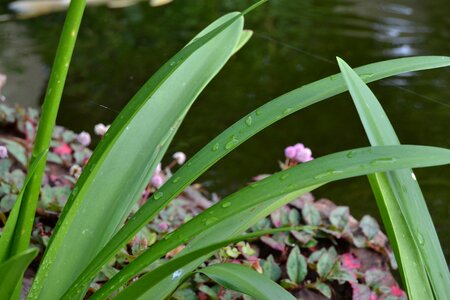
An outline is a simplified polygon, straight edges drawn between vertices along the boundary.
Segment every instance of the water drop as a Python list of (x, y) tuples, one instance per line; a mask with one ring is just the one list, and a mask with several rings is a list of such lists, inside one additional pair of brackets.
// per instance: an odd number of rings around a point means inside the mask
[(217, 222), (219, 219), (215, 217), (212, 217), (208, 218), (205, 222), (205, 224), (206, 226), (211, 225)]
[(181, 277), (182, 273), (182, 270), (179, 270), (175, 271), (172, 275), (172, 280), (175, 280)]
[(381, 159), (376, 159), (371, 161), (370, 164), (373, 165), (378, 165), (391, 164), (397, 161), (396, 160), (395, 158), (379, 158)]
[(212, 147), (212, 151), (214, 151), (214, 152), (218, 150), (219, 148), (219, 143), (217, 143)]
[(417, 179), (414, 173), (412, 171), (411, 176), (414, 181), (417, 181)]
[(258, 115), (258, 116), (262, 114), (263, 112), (259, 109), (257, 110), (256, 111), (256, 115)]
[(292, 108), (286, 108), (283, 112), (283, 114), (287, 115), (288, 114), (292, 111)]
[(419, 233), (418, 232), (417, 237), (419, 244), (423, 246), (424, 244), (424, 237)]
[(280, 176), (280, 180), (284, 180), (290, 175), (286, 174), (284, 174)]
[(236, 137), (234, 134), (226, 144), (225, 147), (227, 150), (235, 146), (239, 141)]
[(154, 195), (154, 199), (156, 200), (160, 199), (163, 195), (163, 193), (161, 192), (156, 192)]
[(251, 126), (252, 122), (252, 118), (253, 117), (249, 116), (247, 117), (245, 122), (247, 126)]
[(226, 202), (221, 205), (222, 208), (226, 208), (230, 206), (231, 204), (231, 202)]
[(182, 179), (180, 177), (176, 177), (173, 181), (173, 183), (176, 183), (180, 181), (178, 180)]
[(356, 151), (349, 151), (346, 156), (349, 158), (353, 158), (357, 153)]

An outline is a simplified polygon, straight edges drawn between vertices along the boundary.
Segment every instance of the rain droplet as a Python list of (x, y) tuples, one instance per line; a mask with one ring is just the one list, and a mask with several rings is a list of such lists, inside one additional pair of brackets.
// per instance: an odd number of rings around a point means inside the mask
[(251, 126), (252, 122), (252, 118), (253, 117), (249, 116), (247, 117), (245, 122), (247, 126)]
[(397, 161), (396, 160), (395, 158), (379, 158), (381, 159), (376, 159), (371, 161), (370, 164), (373, 165), (378, 165), (391, 164)]
[(214, 151), (214, 152), (218, 150), (219, 148), (219, 143), (217, 143), (212, 147), (212, 151)]
[(417, 181), (417, 179), (414, 173), (412, 171), (411, 176), (414, 181)]
[(424, 244), (424, 240), (423, 236), (419, 233), (418, 232), (417, 237), (419, 244), (423, 246)]
[(280, 176), (280, 180), (286, 180), (284, 179), (288, 178), (289, 175), (288, 174), (284, 174)]
[(175, 280), (181, 277), (182, 273), (182, 270), (179, 270), (175, 271), (172, 275), (172, 280)]
[(227, 143), (226, 142), (225, 149), (227, 149), (227, 150), (235, 146), (239, 141), (236, 137), (236, 136), (233, 135)]
[(217, 222), (219, 219), (215, 217), (212, 217), (208, 218), (205, 222), (205, 224), (206, 226), (211, 225)]
[(346, 156), (349, 158), (353, 158), (357, 153), (356, 151), (349, 151)]
[(292, 108), (286, 108), (283, 112), (283, 114), (287, 115), (288, 114), (292, 111)]
[(156, 200), (160, 199), (163, 195), (163, 193), (161, 192), (156, 192), (154, 195), (154, 199)]
[(259, 109), (257, 110), (256, 111), (256, 115), (258, 115), (258, 116), (262, 114), (263, 112)]
[(180, 181), (178, 180), (182, 179), (180, 177), (176, 177), (173, 181), (173, 183), (176, 183)]
[(222, 208), (226, 208), (230, 206), (231, 204), (231, 202), (226, 202), (221, 205)]

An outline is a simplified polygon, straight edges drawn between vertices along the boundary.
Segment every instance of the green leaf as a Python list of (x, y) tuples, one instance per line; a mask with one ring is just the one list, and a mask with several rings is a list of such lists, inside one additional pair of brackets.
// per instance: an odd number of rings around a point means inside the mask
[[(158, 195), (162, 195), (157, 201), (153, 195), (144, 205), (97, 255), (89, 264), (70, 289), (75, 289), (80, 286), (86, 285), (101, 268), (105, 264), (146, 224), (175, 197), (180, 193), (206, 170), (215, 163), (242, 143), (260, 131), (281, 118), (308, 106), (343, 92), (347, 89), (341, 74), (336, 74), (331, 76), (301, 87), (273, 100), (252, 112), (234, 124), (209, 143), (175, 173), (172, 179), (160, 188)], [(394, 75), (406, 72), (442, 67), (450, 65), (450, 57), (421, 57), (403, 58), (376, 63), (355, 69), (367, 83)], [(169, 280), (167, 286), (169, 291), (169, 285), (175, 287), (177, 283)], [(221, 231), (210, 235), (220, 235)], [(269, 205), (264, 208), (270, 212)], [(236, 222), (230, 222), (230, 226)], [(256, 215), (250, 211), (252, 216)]]
[(12, 257), (0, 264), (0, 299), (5, 300), (12, 299), (15, 292), (22, 279), (23, 275), (25, 271), (29, 265), (37, 255), (39, 251), (35, 248), (31, 248)]
[[(170, 275), (170, 280), (184, 279), (192, 273), (184, 271), (189, 264), (198, 257), (209, 256), (212, 252), (230, 244), (249, 239), (259, 237), (266, 234), (270, 234), (287, 231), (294, 229), (301, 230), (308, 227), (302, 226), (299, 227), (288, 227), (265, 230), (243, 235), (227, 240), (218, 242), (174, 258), (165, 264), (153, 270), (142, 276), (140, 280), (134, 282), (115, 297), (116, 300), (136, 299), (140, 297), (145, 297), (146, 290), (160, 284), (161, 280)], [(91, 299), (97, 299), (105, 296), (98, 293), (93, 295)], [(162, 298), (157, 294), (152, 294), (151, 296), (156, 299)]]
[(316, 226), (321, 224), (321, 217), (319, 211), (315, 208), (313, 204), (305, 203), (305, 204), (302, 210), (302, 214), (303, 218), (307, 224), (312, 225), (316, 225)]
[(26, 188), (29, 184), (33, 176), (37, 169), (39, 164), (44, 158), (47, 151), (44, 151), (38, 156), (30, 166), (22, 189), (17, 197), (13, 208), (9, 215), (6, 223), (2, 231), (0, 238), (0, 263), (4, 262), (9, 258), (15, 254), (11, 252), (14, 241), (17, 221), (19, 217), (19, 213), (21, 209), (22, 201), (24, 193)]
[(239, 51), (240, 49), (246, 45), (253, 35), (253, 31), (251, 30), (243, 30), (241, 34), (240, 38), (234, 50), (233, 54)]
[(257, 299), (266, 300), (281, 299), (279, 300), (290, 299), (297, 299), (273, 281), (253, 270), (251, 268), (236, 264), (217, 264), (198, 270), (226, 288), (234, 290), (251, 296)]
[(296, 245), (291, 251), (291, 252), (288, 258), (286, 266), (288, 275), (291, 280), (292, 281), (298, 284), (300, 284), (305, 278), (307, 274), (307, 265), (305, 257), (301, 254), (299, 249)]
[[(450, 275), (437, 234), (420, 188), (411, 169), (407, 169), (381, 174), (375, 174), (368, 177), (374, 191), (384, 224), (400, 266), (401, 273), (410, 298), (425, 299), (431, 299), (433, 295), (439, 299), (445, 297), (450, 294)], [(375, 96), (359, 76), (342, 60), (337, 59), (368, 137), (372, 145), (396, 145), (400, 143), (388, 118)]]
[(376, 220), (372, 217), (368, 215), (365, 215), (359, 224), (364, 234), (368, 239), (368, 240), (372, 240), (380, 230), (379, 226)]
[(269, 278), (274, 281), (278, 281), (281, 275), (281, 270), (279, 266), (275, 261), (272, 255), (268, 255), (270, 256), (265, 260), (261, 262), (261, 264), (263, 271), (264, 276), (268, 277)]
[(331, 224), (335, 226), (336, 228), (343, 229), (347, 226), (349, 217), (349, 211), (348, 207), (338, 206), (330, 213), (330, 217), (329, 217)]
[[(245, 230), (261, 218), (288, 201), (293, 200), (292, 196), (296, 197), (321, 185), (333, 181), (371, 173), (409, 167), (427, 166), (450, 163), (450, 150), (438, 148), (421, 146), (383, 146), (354, 149), (328, 155), (274, 174), (227, 197), (181, 226), (175, 231), (148, 249), (99, 290), (99, 298), (107, 296), (113, 291), (126, 282), (155, 260), (169, 251), (197, 236), (195, 246), (205, 243), (213, 243), (215, 239), (237, 234)], [(266, 202), (277, 207), (270, 207), (269, 212), (260, 209), (260, 204), (263, 208)], [(213, 226), (232, 218), (232, 222), (215, 227)], [(204, 232), (212, 233), (214, 228), (214, 234), (205, 239)], [(231, 203), (224, 207), (222, 203)], [(225, 236), (225, 228), (229, 232)], [(244, 211), (246, 215), (241, 215)]]
[(327, 252), (324, 252), (318, 261), (317, 266), (317, 272), (321, 278), (327, 278), (327, 277), (331, 270), (335, 262), (335, 258), (334, 260), (331, 255)]
[[(231, 55), (237, 43), (243, 27), (243, 16), (239, 13), (232, 13), (218, 20), (211, 25), (164, 65), (138, 92), (119, 115), (97, 147), (79, 179), (64, 209), (42, 263), (30, 293), (30, 299), (47, 299), (60, 298), (91, 260), (108, 241), (121, 225), (150, 179), (153, 171), (161, 159), (185, 115), (196, 98), (206, 85), (219, 71)], [(82, 293), (86, 285), (77, 290)], [(52, 288), (42, 288), (50, 283)]]
[(330, 299), (332, 295), (332, 293), (330, 287), (326, 284), (322, 282), (318, 281), (312, 285), (313, 288), (317, 290), (326, 297)]

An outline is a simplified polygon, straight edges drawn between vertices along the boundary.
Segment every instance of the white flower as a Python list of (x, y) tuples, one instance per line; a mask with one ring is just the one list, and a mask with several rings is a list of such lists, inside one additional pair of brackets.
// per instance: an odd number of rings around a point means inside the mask
[(80, 133), (79, 133), (77, 137), (78, 142), (84, 146), (87, 147), (91, 142), (91, 138), (90, 134), (84, 131)]
[(3, 159), (8, 157), (8, 148), (7, 150), (6, 146), (0, 146), (0, 159)]
[(98, 123), (100, 124), (95, 125), (94, 130), (95, 134), (99, 136), (103, 136), (108, 130), (110, 126), (111, 125), (106, 126), (102, 123)]
[(81, 174), (82, 170), (81, 166), (77, 165), (79, 164), (75, 164), (73, 165), (72, 165), (69, 171), (70, 175), (74, 176), (75, 178), (79, 178), (79, 177)]
[(173, 154), (173, 159), (175, 159), (179, 165), (185, 164), (184, 163), (186, 160), (186, 155), (182, 152), (177, 152)]

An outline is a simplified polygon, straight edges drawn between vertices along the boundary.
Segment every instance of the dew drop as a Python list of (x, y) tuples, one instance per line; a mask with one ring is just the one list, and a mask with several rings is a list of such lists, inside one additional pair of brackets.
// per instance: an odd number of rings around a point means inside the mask
[(212, 147), (212, 151), (214, 151), (214, 152), (218, 150), (219, 148), (219, 143), (217, 143)]
[(395, 158), (379, 158), (381, 159), (376, 159), (371, 161), (370, 164), (373, 165), (378, 165), (391, 164), (397, 161), (396, 160)]
[(356, 154), (356, 151), (349, 151), (346, 156), (349, 158), (353, 158)]
[(163, 195), (163, 193), (161, 192), (156, 192), (154, 195), (154, 199), (156, 200), (160, 199)]
[(414, 181), (417, 181), (417, 179), (414, 173), (412, 171), (411, 176)]
[(230, 206), (231, 204), (231, 202), (226, 202), (221, 205), (222, 208), (226, 208)]
[(424, 237), (419, 233), (418, 232), (417, 237), (419, 244), (423, 246), (424, 244)]
[(234, 134), (226, 144), (225, 147), (227, 150), (235, 146), (239, 141), (236, 137)]
[(175, 271), (172, 275), (172, 280), (175, 280), (181, 277), (182, 273), (182, 271), (180, 270)]
[(215, 217), (212, 217), (208, 218), (205, 222), (205, 224), (206, 226), (211, 225), (217, 222), (218, 220), (219, 219)]
[(173, 181), (173, 183), (176, 183), (180, 181), (178, 180), (182, 179), (180, 177), (176, 177)]
[(250, 116), (248, 116), (245, 121), (245, 122), (247, 126), (251, 126), (252, 122), (252, 117)]
[(283, 112), (283, 114), (287, 115), (288, 114), (292, 111), (292, 108), (286, 108)]
[(286, 180), (284, 179), (288, 178), (289, 175), (288, 174), (284, 174), (280, 176), (280, 180)]
[(262, 110), (258, 109), (257, 111), (256, 109), (256, 115), (258, 115), (258, 116), (262, 114), (263, 113)]

